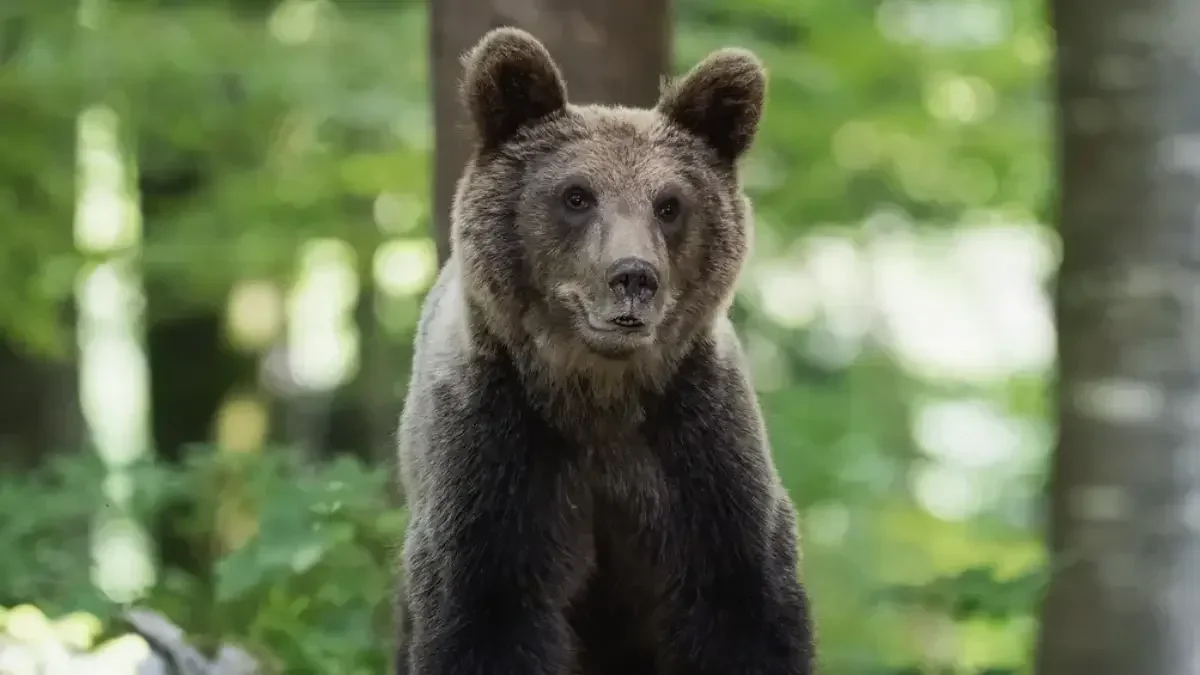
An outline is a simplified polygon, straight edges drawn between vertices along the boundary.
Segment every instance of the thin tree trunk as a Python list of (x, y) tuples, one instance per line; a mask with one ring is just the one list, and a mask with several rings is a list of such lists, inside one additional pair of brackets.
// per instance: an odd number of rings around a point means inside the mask
[(1058, 286), (1060, 436), (1054, 457), (1050, 490), (1050, 542), (1053, 577), (1043, 608), (1037, 670), (1040, 675), (1194, 675), (1200, 671), (1200, 219), (1200, 33), (1194, 28), (1200, 13), (1191, 0), (1054, 0), (1052, 5), (1058, 45), (1057, 89), (1059, 117), (1063, 257)]
[(439, 262), (444, 262), (449, 253), (449, 213), (457, 181), (469, 153), (471, 133), (457, 93), (462, 74), (460, 56), (492, 28), (508, 25), (526, 29), (543, 41), (562, 69), (573, 103), (609, 103), (649, 107), (656, 102), (662, 77), (669, 73), (671, 49), (670, 0), (490, 0), (432, 0), (430, 26), (430, 72), (433, 95), (436, 146), (433, 215)]

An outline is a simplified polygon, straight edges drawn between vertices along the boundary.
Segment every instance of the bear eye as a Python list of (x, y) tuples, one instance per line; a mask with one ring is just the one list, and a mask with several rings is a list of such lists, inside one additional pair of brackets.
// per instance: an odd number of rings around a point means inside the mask
[(670, 223), (675, 221), (678, 217), (681, 211), (679, 199), (673, 197), (669, 197), (662, 200), (656, 205), (655, 210), (656, 217), (661, 221), (665, 223)]
[(567, 189), (563, 196), (564, 203), (570, 210), (577, 211), (582, 211), (591, 207), (594, 201), (593, 197), (585, 188), (574, 186)]

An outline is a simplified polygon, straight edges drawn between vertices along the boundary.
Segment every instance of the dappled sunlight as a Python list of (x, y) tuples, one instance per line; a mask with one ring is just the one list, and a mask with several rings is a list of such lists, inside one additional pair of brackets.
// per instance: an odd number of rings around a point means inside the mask
[(157, 571), (151, 557), (153, 545), (144, 527), (136, 519), (126, 516), (111, 516), (102, 519), (100, 524), (93, 533), (93, 557), (95, 561), (93, 576), (96, 585), (115, 601), (125, 603), (137, 600), (148, 587), (154, 584), (157, 578)]
[(879, 4), (876, 14), (877, 25), (883, 36), (900, 43), (919, 42), (930, 46), (947, 48), (952, 47), (978, 48), (994, 46), (1004, 40), (1011, 29), (1011, 10), (1006, 2), (999, 0), (886, 0)]
[(962, 227), (945, 230), (915, 230), (893, 216), (880, 216), (869, 223), (886, 226), (867, 231), (866, 237), (848, 230), (839, 235), (833, 231), (799, 239), (789, 252), (756, 260), (746, 283), (764, 314), (780, 325), (799, 329), (818, 322), (840, 343), (855, 343), (870, 331), (918, 377), (969, 382), (1001, 379), (1018, 373), (1044, 373), (1053, 360), (1054, 338), (1045, 284), (1050, 267), (1056, 262), (1043, 229), (1022, 224)]
[(92, 538), (93, 576), (96, 586), (117, 602), (130, 602), (156, 581), (156, 572), (150, 558), (151, 544), (141, 524), (129, 514), (132, 494), (125, 472), (127, 467), (147, 453), (149, 416), (148, 369), (140, 338), (144, 300), (131, 252), (141, 240), (141, 220), (126, 178), (132, 172), (120, 148), (118, 116), (108, 108), (91, 108), (79, 117), (79, 199), (76, 211), (75, 240), (81, 250), (106, 257), (82, 272), (77, 290), (80, 397), (81, 408), (93, 442), (109, 473), (104, 482), (108, 508), (96, 514)]
[[(972, 124), (982, 122), (995, 111), (995, 92), (986, 80), (978, 77), (964, 76), (949, 72), (938, 72), (926, 82), (925, 104), (933, 118), (945, 122)], [(987, 201), (989, 194), (979, 201)]]
[(929, 466), (915, 468), (910, 472), (911, 487), (918, 501), (930, 514), (945, 520), (963, 521), (978, 515), (984, 506), (987, 496), (984, 491), (989, 484), (976, 479), (962, 467), (946, 463), (936, 463)]
[(415, 297), (429, 287), (438, 272), (436, 253), (433, 241), (428, 238), (420, 239), (393, 239), (382, 243), (377, 250), (373, 262), (375, 282), (386, 295)]
[(285, 324), (284, 297), (277, 283), (264, 280), (243, 280), (235, 284), (229, 295), (226, 311), (229, 339), (232, 346), (247, 351), (256, 351), (268, 348), (282, 331)]
[(915, 438), (920, 447), (936, 460), (995, 477), (995, 471), (1009, 465), (1033, 439), (1026, 437), (1021, 423), (999, 410), (997, 405), (987, 400), (963, 398), (955, 400), (927, 402), (917, 409), (913, 426)]
[(288, 324), (287, 345), (291, 373), (296, 383), (303, 389), (313, 391), (328, 391), (347, 381), (358, 366), (359, 333), (353, 319), (359, 288), (353, 250), (343, 242), (328, 239), (310, 241), (300, 254), (298, 277), (288, 299)]
[(247, 395), (233, 396), (222, 406), (217, 415), (214, 437), (218, 446), (227, 451), (237, 453), (245, 453), (257, 451), (263, 448), (268, 437), (269, 417), (265, 404), (258, 397)]
[[(1045, 372), (1053, 359), (1054, 339), (1047, 299), (1039, 285), (1042, 280), (1003, 255), (1004, 229), (975, 230), (967, 228), (949, 234), (920, 236), (901, 230), (873, 240), (870, 247), (874, 263), (875, 290), (886, 324), (885, 342), (912, 371), (925, 377), (977, 381), (997, 380), (1021, 372)], [(1031, 237), (1013, 237), (1013, 247), (1024, 247), (1024, 256), (1036, 258), (1046, 245)], [(993, 253), (971, 245), (975, 236), (994, 240), (998, 247)], [(964, 265), (962, 250), (977, 251)]]
[[(1047, 293), (1049, 275), (1057, 264), (1057, 243), (1043, 229), (1020, 218), (974, 213), (952, 228), (917, 227), (894, 208), (877, 211), (861, 228), (817, 227), (788, 246), (757, 250), (742, 290), (746, 300), (800, 343), (813, 362), (831, 368), (858, 369), (863, 355), (882, 348), (924, 394), (908, 393), (892, 402), (861, 397), (856, 408), (829, 412), (863, 427), (860, 438), (847, 437), (838, 445), (815, 446), (787, 436), (812, 426), (802, 407), (820, 405), (820, 401), (800, 399), (780, 415), (801, 421), (771, 427), (777, 455), (786, 467), (794, 447), (831, 456), (830, 463), (842, 464), (838, 478), (867, 490), (873, 496), (818, 502), (803, 510), (809, 574), (815, 579), (853, 578), (848, 551), (867, 546), (887, 562), (865, 563), (857, 574), (929, 578), (933, 562), (941, 562), (940, 573), (958, 573), (966, 565), (995, 560), (982, 552), (990, 537), (971, 527), (983, 519), (1019, 532), (1034, 523), (1034, 494), (1029, 482), (1043, 467), (1053, 438), (1049, 424), (1026, 409), (1014, 409), (1007, 392), (1012, 382), (1028, 378), (1040, 383), (1054, 361), (1054, 336)], [(874, 620), (912, 636), (889, 652), (945, 663), (1019, 663), (1033, 623), (961, 625), (919, 613), (882, 614), (868, 602)], [(768, 397), (786, 397), (797, 384), (786, 368), (779, 344), (754, 329), (746, 332), (746, 346), (758, 390)], [(871, 447), (871, 419), (895, 414), (911, 435), (917, 457), (901, 464), (887, 458), (892, 454), (850, 449)], [(1039, 549), (1023, 536), (1029, 547), (1005, 562), (1005, 569), (1025, 573)], [(840, 626), (845, 610), (817, 598), (824, 626)], [(898, 473), (911, 500), (884, 496)], [(921, 516), (904, 522), (878, 517), (908, 507)], [(935, 535), (930, 523), (962, 526)], [(861, 540), (867, 530), (876, 533), (870, 545)], [(854, 459), (834, 459), (852, 450)], [(924, 615), (934, 623), (913, 622)], [(928, 542), (938, 537), (936, 553)]]
[[(34, 606), (25, 604), (6, 610), (0, 607), (0, 622), (4, 627), (4, 638), (20, 645), (22, 649), (7, 649), (0, 653), (0, 673), (7, 675), (66, 675), (84, 672), (88, 675), (127, 675), (150, 654), (149, 645), (139, 636), (122, 636), (98, 645), (94, 645), (102, 630), (102, 624), (97, 617), (79, 612), (51, 619)], [(68, 650), (86, 648), (97, 647), (84, 664), (79, 663)]]
[(759, 266), (755, 271), (755, 289), (764, 312), (775, 322), (791, 328), (799, 328), (808, 324), (815, 318), (818, 307), (818, 300), (813, 285), (807, 275), (792, 262), (778, 262)]
[(421, 217), (427, 213), (427, 205), (413, 194), (382, 192), (373, 201), (373, 212), (374, 220), (381, 233), (388, 235), (420, 235), (421, 240), (428, 239), (427, 233), (420, 231)]
[(271, 34), (277, 39), (286, 44), (299, 44), (313, 39), (319, 32), (329, 12), (335, 11), (332, 3), (321, 0), (284, 0), (273, 12), (268, 22)]

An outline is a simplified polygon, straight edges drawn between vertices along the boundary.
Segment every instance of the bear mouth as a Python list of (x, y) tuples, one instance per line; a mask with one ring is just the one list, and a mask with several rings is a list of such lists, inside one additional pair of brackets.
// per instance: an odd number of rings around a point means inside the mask
[(585, 312), (588, 327), (595, 332), (632, 335), (648, 333), (649, 327), (643, 318), (631, 314), (622, 314), (609, 318), (598, 318), (590, 312)]
[(623, 314), (611, 319), (609, 322), (618, 328), (626, 330), (639, 330), (645, 328), (645, 322), (640, 318), (630, 314)]
[(636, 314), (624, 313), (608, 317), (598, 316), (584, 308), (579, 327), (580, 336), (591, 350), (607, 357), (621, 357), (626, 356), (648, 345), (653, 339), (652, 325)]

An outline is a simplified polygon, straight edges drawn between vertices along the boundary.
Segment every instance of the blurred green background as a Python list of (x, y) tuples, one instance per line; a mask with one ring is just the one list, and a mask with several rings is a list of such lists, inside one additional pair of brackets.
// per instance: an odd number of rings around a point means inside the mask
[[(437, 268), (431, 202), (434, 162), (426, 2), (309, 0), (4, 0), (0, 22), (0, 608), (31, 604), (53, 617), (84, 610), (106, 620), (127, 601), (160, 610), (206, 648), (228, 639), (245, 645), (281, 673), (383, 674), (391, 654), (390, 601), (405, 513), (392, 482), (393, 432), (402, 402), (418, 305)], [(823, 670), (834, 675), (1027, 672), (1042, 581), (1041, 493), (1052, 430), (1046, 386), (1055, 339), (1045, 287), (1058, 258), (1058, 240), (1046, 223), (1051, 190), (1047, 69), (1051, 49), (1042, 2), (1018, 0), (676, 0), (672, 13), (674, 71), (687, 69), (713, 47), (736, 45), (756, 50), (772, 73), (765, 123), (743, 173), (758, 214), (754, 256), (734, 309), (766, 413), (779, 469), (801, 512), (804, 571), (815, 605)]]

